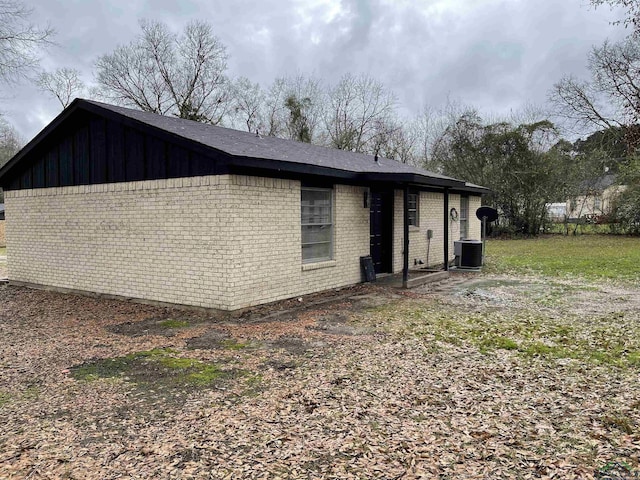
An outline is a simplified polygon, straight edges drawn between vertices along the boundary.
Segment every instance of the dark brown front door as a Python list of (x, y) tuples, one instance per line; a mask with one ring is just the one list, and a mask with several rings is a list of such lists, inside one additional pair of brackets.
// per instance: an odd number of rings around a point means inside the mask
[(376, 274), (392, 272), (392, 243), (393, 237), (392, 233), (393, 223), (393, 191), (379, 191), (371, 190), (370, 213), (370, 253)]

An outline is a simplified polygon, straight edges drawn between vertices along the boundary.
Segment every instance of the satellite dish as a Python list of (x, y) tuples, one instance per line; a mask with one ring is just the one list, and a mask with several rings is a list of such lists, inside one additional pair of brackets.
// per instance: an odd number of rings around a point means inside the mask
[(498, 218), (498, 213), (496, 209), (492, 207), (486, 206), (482, 206), (476, 210), (476, 217), (481, 220), (488, 222), (495, 222)]
[(476, 210), (476, 217), (482, 221), (482, 264), (484, 267), (485, 253), (486, 227), (486, 222), (495, 222), (498, 218), (498, 213), (496, 209), (488, 206), (482, 206)]

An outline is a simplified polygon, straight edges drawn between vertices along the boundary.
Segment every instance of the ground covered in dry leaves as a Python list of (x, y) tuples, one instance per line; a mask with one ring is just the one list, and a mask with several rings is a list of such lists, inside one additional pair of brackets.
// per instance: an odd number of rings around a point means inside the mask
[(0, 471), (0, 478), (310, 478), (314, 479), (349, 478), (637, 478), (640, 451), (640, 287), (528, 278), (465, 275), (453, 277), (446, 283), (406, 292), (367, 285), (251, 310), (241, 317), (219, 316), (0, 285)]

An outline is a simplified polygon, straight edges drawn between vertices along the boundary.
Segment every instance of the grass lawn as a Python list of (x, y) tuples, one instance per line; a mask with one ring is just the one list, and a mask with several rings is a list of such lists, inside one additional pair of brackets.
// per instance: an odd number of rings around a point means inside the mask
[(234, 478), (330, 479), (491, 478), (631, 479), (640, 477), (640, 285), (627, 270), (638, 262), (637, 239), (610, 237), (551, 238), (488, 242), (488, 273), (452, 275), (447, 283), (403, 291), (368, 284), (341, 290), (334, 302), (305, 308), (313, 299), (283, 303), (281, 316), (271, 316), (275, 307), (260, 307), (241, 316), (222, 316), (1, 285), (0, 299), (0, 478), (116, 478), (165, 479)]
[(488, 240), (486, 248), (487, 260), (487, 271), (491, 273), (540, 274), (555, 277), (581, 277), (588, 280), (608, 279), (636, 283), (640, 281), (640, 238), (607, 235), (557, 236), (553, 235), (521, 240)]
[(0, 247), (0, 256), (5, 256), (6, 254), (6, 247)]

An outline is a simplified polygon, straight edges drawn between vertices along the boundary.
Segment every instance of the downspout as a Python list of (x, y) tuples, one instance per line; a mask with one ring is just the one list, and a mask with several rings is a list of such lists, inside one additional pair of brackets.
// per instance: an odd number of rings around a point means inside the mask
[(444, 270), (447, 271), (449, 270), (449, 188), (445, 186), (444, 191), (444, 254)]
[(403, 190), (403, 216), (404, 220), (403, 225), (403, 237), (404, 242), (403, 247), (403, 288), (407, 288), (408, 284), (409, 272), (409, 235), (408, 194), (408, 185), (405, 184)]

